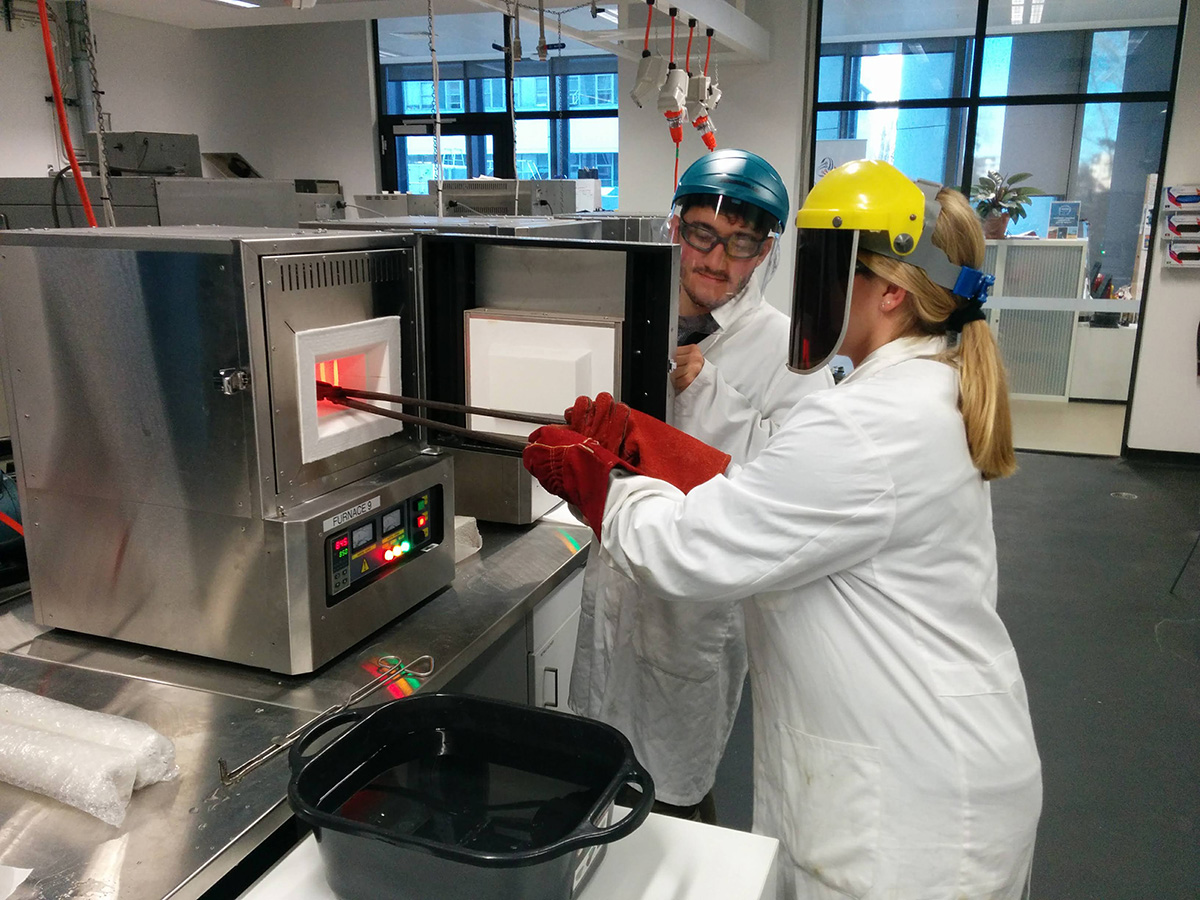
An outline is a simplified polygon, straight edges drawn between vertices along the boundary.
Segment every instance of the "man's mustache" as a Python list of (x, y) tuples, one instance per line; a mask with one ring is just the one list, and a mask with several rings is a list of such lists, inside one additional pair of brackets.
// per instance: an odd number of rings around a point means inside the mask
[(707, 276), (722, 280), (728, 280), (728, 276), (727, 273), (722, 272), (705, 268), (699, 268), (694, 270), (695, 273), (699, 275), (707, 275)]

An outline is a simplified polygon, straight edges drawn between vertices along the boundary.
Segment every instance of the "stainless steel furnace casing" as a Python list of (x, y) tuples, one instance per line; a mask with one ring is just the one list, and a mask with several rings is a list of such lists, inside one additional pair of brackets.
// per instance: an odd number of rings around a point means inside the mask
[[(410, 427), (308, 462), (300, 451), (298, 407), (304, 371), (297, 368), (296, 333), (386, 317), (399, 318), (401, 390), (422, 394), (424, 371), (414, 241), (391, 235), (320, 235), (201, 227), (5, 233), (0, 239), (0, 321), (5, 395), (10, 413), (36, 621), (42, 624), (291, 673), (312, 671), (453, 580), (453, 466)], [(382, 565), (384, 529), (390, 526), (413, 547), (402, 560)], [(355, 543), (349, 575), (340, 543), (369, 526), (374, 543)]]
[[(297, 674), (314, 670), (447, 584), (454, 578), (454, 511), (502, 522), (529, 523), (555, 502), (524, 471), (520, 455), (471, 438), (435, 435), (360, 412), (320, 410), (314, 387), (328, 360), (384, 360), (372, 381), (348, 385), (460, 404), (556, 413), (580, 394), (608, 390), (634, 408), (670, 421), (674, 398), (668, 375), (675, 343), (678, 251), (673, 245), (467, 234), (325, 233), (203, 227), (0, 232), (0, 355), (17, 467), (35, 616), (40, 624)], [(490, 433), (506, 426), (456, 413), (428, 411), (429, 418)], [(364, 332), (388, 336), (363, 350)]]

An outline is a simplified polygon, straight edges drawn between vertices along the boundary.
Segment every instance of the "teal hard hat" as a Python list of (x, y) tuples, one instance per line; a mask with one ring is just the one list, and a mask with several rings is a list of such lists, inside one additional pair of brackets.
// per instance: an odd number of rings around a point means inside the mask
[(789, 202), (786, 186), (777, 171), (763, 158), (749, 151), (734, 149), (719, 149), (700, 158), (689, 166), (680, 179), (672, 201), (673, 206), (683, 197), (698, 194), (717, 195), (752, 204), (764, 210), (778, 222), (781, 230), (788, 220)]

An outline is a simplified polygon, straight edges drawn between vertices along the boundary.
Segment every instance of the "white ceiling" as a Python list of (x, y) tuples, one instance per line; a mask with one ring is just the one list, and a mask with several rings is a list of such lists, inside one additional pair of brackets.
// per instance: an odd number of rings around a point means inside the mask
[[(426, 0), (319, 0), (313, 8), (301, 10), (293, 9), (289, 0), (254, 0), (262, 5), (258, 8), (240, 8), (209, 0), (90, 0), (90, 7), (112, 13), (189, 28), (199, 29), (262, 25), (294, 24), (401, 17), (426, 16)], [(435, 0), (435, 15), (480, 12), (481, 6), (473, 0)]]
[[(462, 15), (438, 15), (435, 10), (436, 46), (440, 60), (502, 60), (502, 54), (494, 49), (493, 44), (503, 44), (502, 13), (486, 12)], [(386, 63), (428, 62), (430, 57), (428, 43), (428, 24), (426, 16), (379, 19), (379, 41), (380, 61)], [(606, 52), (563, 35), (562, 43), (566, 45), (561, 51), (550, 51), (550, 56), (559, 53), (575, 56)], [(531, 23), (521, 23), (522, 50), (527, 58), (534, 58), (538, 37), (538, 28)], [(558, 43), (557, 17), (547, 14), (546, 39), (549, 44)], [(563, 16), (563, 25), (573, 24), (567, 16)]]
[[(427, 10), (426, 0), (317, 0), (311, 9), (292, 9), (291, 0), (254, 0), (260, 6), (248, 8), (233, 6), (213, 0), (89, 0), (94, 8), (111, 13), (192, 29), (202, 29), (380, 19), (425, 19)], [(600, 0), (600, 4), (611, 16), (592, 18), (589, 9), (578, 0), (545, 0), (546, 41), (556, 41), (560, 20), (565, 44), (578, 53), (587, 45), (633, 59), (640, 57), (641, 27), (621, 29), (611, 19), (612, 14), (626, 15), (624, 8), (632, 10), (640, 24), (646, 0)], [(694, 15), (703, 22), (713, 21), (717, 31), (714, 41), (714, 58), (744, 54), (748, 60), (767, 60), (769, 38), (764, 30), (730, 4), (738, 0), (686, 0), (690, 13), (680, 6), (680, 15)], [(435, 17), (450, 18), (487, 11), (502, 12), (510, 8), (506, 0), (434, 0)], [(522, 0), (522, 43), (526, 55), (532, 55), (537, 43), (537, 14), (532, 0)], [(416, 49), (417, 37), (411, 36), (395, 40), (401, 46), (381, 47), (395, 54), (384, 61), (404, 60)], [(661, 9), (654, 35), (665, 30), (667, 19)], [(489, 34), (487, 43), (475, 48), (475, 55), (485, 54), (494, 38)], [(410, 27), (400, 27), (398, 31), (416, 31)], [(655, 10), (667, 5), (661, 0)], [(447, 28), (447, 40), (454, 40)]]

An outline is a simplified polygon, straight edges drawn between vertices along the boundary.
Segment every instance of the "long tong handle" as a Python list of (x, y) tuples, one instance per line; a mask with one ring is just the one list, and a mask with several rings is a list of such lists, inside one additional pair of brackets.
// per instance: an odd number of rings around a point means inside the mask
[(339, 396), (369, 400), (375, 400), (431, 409), (477, 415), (538, 425), (564, 425), (566, 420), (561, 416), (552, 416), (506, 410), (502, 410), (436, 401), (332, 385), (318, 381), (318, 398), (337, 401)]
[[(353, 705), (387, 684), (395, 680), (401, 675), (410, 674), (420, 677), (428, 677), (434, 672), (434, 661), (431, 655), (423, 655), (408, 663), (398, 662), (383, 671), (374, 679), (351, 694), (342, 702), (331, 706), (284, 736), (274, 740), (272, 744), (245, 762), (230, 771), (225, 758), (218, 758), (219, 777), (223, 785), (230, 786), (277, 755), (290, 747), (314, 724)], [(414, 667), (421, 663), (426, 663), (422, 671), (414, 671)]]
[(328, 397), (332, 402), (345, 407), (371, 413), (439, 431), (459, 435), (507, 449), (523, 451), (528, 444), (528, 440), (500, 436), (473, 430), (395, 411), (376, 406), (346, 397)]

